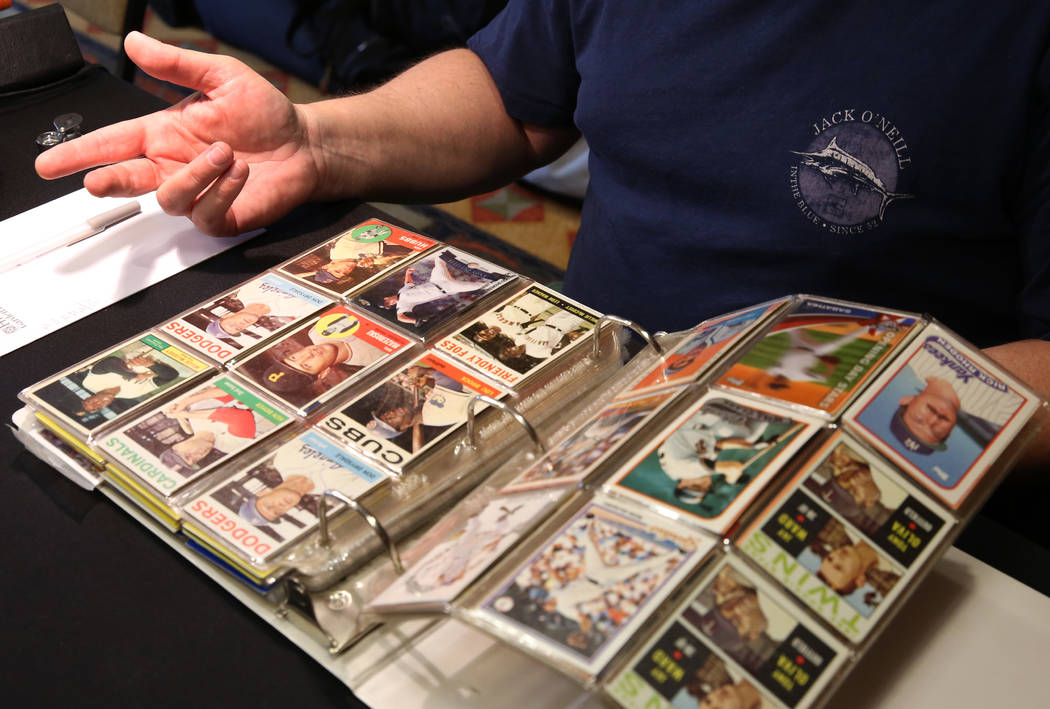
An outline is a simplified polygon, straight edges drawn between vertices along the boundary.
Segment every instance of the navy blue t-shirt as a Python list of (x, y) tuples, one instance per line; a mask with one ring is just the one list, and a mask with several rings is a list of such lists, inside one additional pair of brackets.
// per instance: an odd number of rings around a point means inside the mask
[(529, 123), (577, 126), (589, 143), (591, 180), (566, 280), (566, 293), (591, 306), (635, 320), (650, 331), (684, 329), (712, 315), (791, 293), (810, 293), (929, 313), (981, 346), (1050, 333), (1050, 3), (992, 3), (976, 0), (949, 3), (857, 2), (746, 3), (739, 0), (512, 0), (505, 11), (468, 43), (491, 71), (510, 115)]

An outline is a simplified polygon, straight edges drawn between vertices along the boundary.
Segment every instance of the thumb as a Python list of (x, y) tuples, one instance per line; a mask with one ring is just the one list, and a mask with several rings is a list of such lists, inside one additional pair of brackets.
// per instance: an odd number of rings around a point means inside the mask
[(223, 79), (220, 68), (229, 58), (223, 56), (185, 49), (164, 43), (134, 30), (126, 36), (124, 43), (128, 56), (143, 71), (157, 79), (207, 93), (221, 84)]

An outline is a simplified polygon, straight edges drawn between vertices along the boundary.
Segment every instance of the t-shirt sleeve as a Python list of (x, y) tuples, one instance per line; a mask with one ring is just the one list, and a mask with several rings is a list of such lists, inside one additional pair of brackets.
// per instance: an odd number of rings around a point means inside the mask
[(480, 57), (494, 79), (509, 115), (524, 122), (553, 126), (572, 125), (580, 79), (576, 66), (571, 17), (573, 3), (563, 0), (511, 0), (502, 12), (488, 25), (468, 40), (468, 47)]
[(1022, 231), (1021, 254), (1023, 286), (1019, 301), (1022, 335), (1050, 340), (1050, 51), (1044, 57), (1037, 78), (1036, 96), (1033, 108), (1027, 167), (1024, 177), (1020, 218)]

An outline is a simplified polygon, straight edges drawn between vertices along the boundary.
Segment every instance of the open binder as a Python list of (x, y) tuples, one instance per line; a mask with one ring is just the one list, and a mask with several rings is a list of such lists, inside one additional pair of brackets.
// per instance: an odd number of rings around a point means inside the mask
[(387, 618), (453, 616), (559, 670), (588, 692), (624, 706), (673, 706), (722, 692), (762, 707), (810, 707), (824, 703), (1017, 458), (1043, 421), (1045, 401), (930, 316), (797, 294), (705, 321), (687, 332), (654, 335), (452, 247), (373, 219), (271, 270), (24, 390), (17, 434), (29, 449), (84, 486), (101, 488), (212, 575), (256, 605), (298, 617), (295, 642), (338, 655)]

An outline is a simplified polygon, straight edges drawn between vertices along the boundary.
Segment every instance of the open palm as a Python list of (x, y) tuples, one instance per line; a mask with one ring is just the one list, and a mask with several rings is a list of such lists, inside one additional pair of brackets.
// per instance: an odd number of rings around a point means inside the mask
[(158, 202), (167, 213), (189, 216), (202, 231), (218, 235), (236, 234), (269, 223), (308, 198), (318, 184), (318, 166), (307, 144), (304, 124), (298, 109), (266, 80), (234, 58), (200, 53), (169, 46), (133, 32), (126, 41), (127, 54), (146, 72), (159, 79), (196, 89), (197, 93), (162, 111), (102, 128), (43, 153), (36, 162), (42, 177), (53, 178), (104, 165), (85, 176), (85, 188), (97, 196), (135, 196), (156, 190)]

